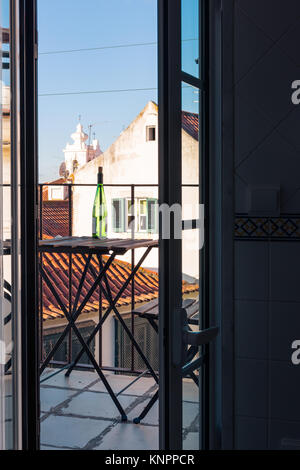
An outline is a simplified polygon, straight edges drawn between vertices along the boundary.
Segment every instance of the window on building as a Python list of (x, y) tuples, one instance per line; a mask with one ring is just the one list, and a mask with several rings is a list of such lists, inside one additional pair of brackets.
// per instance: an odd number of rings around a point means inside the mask
[(147, 231), (147, 215), (148, 217), (147, 210), (147, 200), (145, 199), (141, 199), (139, 200), (138, 213), (138, 221), (139, 231), (143, 232)]
[[(46, 358), (49, 353), (54, 347), (57, 341), (60, 337), (65, 328), (65, 324), (64, 326), (53, 327), (48, 329), (45, 329), (43, 339), (43, 358)], [(62, 343), (60, 347), (55, 354), (53, 360), (59, 363), (67, 363), (69, 359), (68, 354), (68, 338), (65, 338)], [(79, 330), (81, 334), (86, 342), (94, 329), (95, 325), (93, 321), (86, 321), (79, 325)], [(72, 337), (72, 357), (73, 361), (81, 350), (81, 344), (78, 339), (74, 334)], [(92, 364), (86, 353), (84, 353), (80, 361), (81, 364)], [(90, 344), (90, 349), (94, 357), (96, 353), (95, 344), (95, 337)]]
[(124, 232), (124, 199), (115, 199), (112, 201), (113, 209), (112, 223), (113, 231), (116, 232)]
[(148, 213), (147, 228), (148, 232), (153, 233), (157, 233), (158, 229), (157, 230), (158, 224), (158, 207), (157, 200), (155, 199), (148, 199), (147, 202), (147, 215)]
[(147, 126), (146, 131), (146, 140), (149, 141), (155, 141), (156, 139), (156, 127), (154, 126)]
[(64, 190), (63, 186), (59, 187), (49, 187), (48, 192), (48, 199), (51, 200), (63, 200), (64, 198)]
[(132, 224), (134, 224), (134, 230), (136, 233), (141, 232), (157, 233), (158, 229), (158, 223), (157, 219), (158, 213), (157, 199), (151, 198), (136, 198), (133, 206), (131, 199), (127, 198), (119, 199), (112, 199), (112, 227), (114, 232), (130, 232), (132, 229)]
[(132, 205), (132, 203), (131, 199), (127, 199), (127, 206), (126, 204), (127, 212), (127, 217), (126, 215), (127, 225), (126, 230), (129, 231), (131, 231), (133, 227), (135, 232), (137, 231), (136, 220), (136, 204)]
[[(149, 361), (154, 370), (158, 370), (159, 363), (158, 350), (158, 336), (147, 320), (138, 318), (135, 319), (135, 337), (138, 343), (138, 344)], [(129, 339), (124, 330), (115, 318), (115, 349), (116, 353), (115, 356), (115, 366), (117, 367), (130, 369), (132, 357), (132, 344)], [(144, 370), (145, 365), (139, 354), (135, 350), (134, 355), (134, 362), (137, 370)], [(125, 322), (130, 329), (131, 322), (131, 318), (124, 318)]]

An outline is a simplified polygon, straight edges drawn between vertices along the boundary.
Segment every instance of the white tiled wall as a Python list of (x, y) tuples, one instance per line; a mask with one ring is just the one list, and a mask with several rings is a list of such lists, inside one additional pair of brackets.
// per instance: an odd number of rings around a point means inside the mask
[[(300, 368), (291, 364), (291, 342), (300, 338), (300, 241), (276, 240), (265, 240), (244, 240), (235, 242), (235, 391), (235, 446), (240, 449), (289, 448), (300, 446), (300, 413), (299, 409)], [(236, 184), (236, 213), (247, 213), (249, 208), (247, 196), (254, 186), (280, 186), (280, 214), (300, 214), (300, 109), (291, 104), (291, 82), (299, 78), (300, 57), (296, 45), (300, 39), (300, 2), (296, 0), (235, 0), (235, 162)]]

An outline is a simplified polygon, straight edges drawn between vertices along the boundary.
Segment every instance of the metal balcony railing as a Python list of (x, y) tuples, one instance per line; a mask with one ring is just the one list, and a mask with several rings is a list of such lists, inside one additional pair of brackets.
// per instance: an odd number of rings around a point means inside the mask
[[(39, 238), (42, 239), (46, 236), (54, 237), (58, 235), (70, 236), (74, 235), (73, 231), (75, 206), (74, 201), (74, 193), (80, 198), (80, 188), (87, 191), (89, 187), (94, 195), (97, 184), (39, 184)], [(147, 368), (142, 364), (138, 363), (137, 355), (132, 344), (126, 344), (126, 339), (121, 331), (116, 329), (115, 342), (115, 365), (104, 364), (102, 358), (102, 337), (100, 332), (99, 340), (93, 347), (93, 352), (99, 358), (100, 366), (105, 370), (121, 373), (141, 373)], [(158, 370), (158, 352), (157, 337), (149, 328), (147, 320), (143, 326), (141, 320), (132, 313), (136, 306), (135, 276), (130, 286), (131, 298), (128, 308), (127, 321), (132, 333), (154, 369)], [(45, 331), (45, 320), (43, 300), (45, 296), (45, 287), (40, 277), (39, 282), (39, 312), (40, 334), (40, 360), (42, 361), (55, 342), (55, 327), (48, 328), (47, 332), (52, 331), (52, 336)], [(145, 190), (145, 198), (150, 188), (154, 189), (158, 197), (158, 184), (104, 184), (104, 189), (116, 192), (119, 188), (126, 192), (126, 198), (130, 203), (130, 207), (134, 206), (137, 196), (141, 196), (143, 187)], [(51, 361), (51, 365), (55, 367), (64, 367), (71, 363), (76, 353), (72, 332), (70, 332), (63, 346), (64, 350), (60, 352), (60, 356)], [(61, 188), (62, 200), (48, 200), (48, 191), (54, 188)], [(101, 288), (99, 289), (98, 315), (101, 320), (104, 310)], [(130, 230), (122, 235), (132, 238), (136, 236), (135, 224), (130, 222)], [(78, 365), (78, 369), (92, 369), (93, 367), (87, 361)], [(130, 269), (133, 270), (135, 263), (135, 250), (131, 251)], [(72, 287), (70, 279), (72, 273), (69, 273), (69, 297), (67, 301), (72, 302), (70, 291)], [(189, 184), (183, 186), (189, 188), (197, 188), (197, 185)], [(44, 263), (43, 255), (40, 255), (39, 262)], [(133, 215), (129, 221), (133, 223)], [(116, 238), (121, 234), (116, 233)], [(92, 210), (92, 206), (86, 210)], [(70, 261), (69, 266), (74, 265)]]

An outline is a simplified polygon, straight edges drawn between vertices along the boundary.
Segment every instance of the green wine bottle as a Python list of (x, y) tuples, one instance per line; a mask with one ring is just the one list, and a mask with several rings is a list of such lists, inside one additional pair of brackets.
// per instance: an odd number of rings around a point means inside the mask
[(93, 238), (98, 238), (102, 239), (107, 237), (107, 211), (105, 195), (103, 185), (103, 174), (102, 167), (99, 167), (98, 172), (98, 181), (96, 193), (93, 206), (92, 219), (92, 234)]

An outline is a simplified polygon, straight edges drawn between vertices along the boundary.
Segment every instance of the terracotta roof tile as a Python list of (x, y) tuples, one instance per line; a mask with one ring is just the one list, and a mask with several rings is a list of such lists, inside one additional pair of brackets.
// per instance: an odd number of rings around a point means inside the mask
[(198, 114), (192, 113), (186, 111), (182, 111), (182, 128), (191, 136), (196, 140), (200, 139), (199, 138), (199, 118)]
[[(66, 307), (68, 307), (69, 297), (68, 289), (69, 283), (69, 257), (65, 254), (56, 254), (45, 253), (43, 256), (43, 265), (45, 270), (59, 294)], [(135, 299), (136, 303), (152, 300), (158, 297), (158, 273), (141, 267), (136, 276), (135, 289)], [(115, 259), (107, 273), (108, 282), (113, 296), (116, 296), (124, 282), (131, 272), (131, 267), (130, 263)], [(59, 317), (63, 317), (63, 313), (51, 292), (44, 281), (43, 286), (43, 316), (44, 320), (53, 319)], [(84, 266), (84, 260), (82, 255), (72, 255), (72, 271), (73, 275), (72, 282), (72, 303), (74, 303)], [(87, 313), (93, 311), (98, 311), (99, 305), (99, 287), (91, 297), (82, 313)], [(90, 268), (84, 283), (79, 302), (83, 301), (94, 281)], [(126, 306), (131, 304), (131, 286), (129, 285), (119, 300), (118, 305)], [(198, 284), (189, 284), (183, 281), (183, 293), (194, 292), (198, 290)], [(99, 272), (97, 257), (93, 257), (91, 263), (94, 268)], [(104, 296), (102, 296), (102, 305), (104, 309), (108, 307), (108, 303)], [(107, 256), (103, 256), (103, 262), (107, 260)]]
[(69, 201), (43, 201), (42, 226), (43, 235), (51, 237), (54, 237), (59, 235), (64, 236), (69, 236)]

